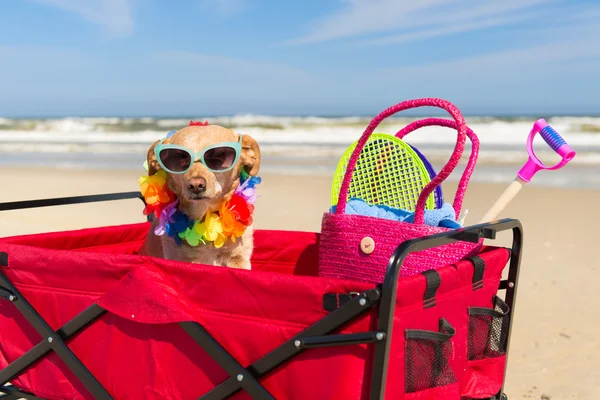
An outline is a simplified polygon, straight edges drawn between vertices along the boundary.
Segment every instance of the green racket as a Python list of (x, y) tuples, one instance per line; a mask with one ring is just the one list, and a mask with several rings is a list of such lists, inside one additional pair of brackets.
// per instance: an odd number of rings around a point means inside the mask
[[(372, 205), (385, 205), (410, 211), (414, 211), (420, 194), (423, 189), (431, 180), (428, 170), (419, 156), (406, 142), (394, 136), (382, 133), (373, 133), (367, 141), (357, 161), (350, 184), (347, 199), (354, 198), (359, 198)], [(337, 205), (339, 194), (349, 160), (359, 140), (350, 145), (346, 150), (338, 163), (334, 176), (331, 194), (331, 205)], [(435, 209), (435, 201), (433, 192), (428, 198), (425, 207), (427, 209)]]

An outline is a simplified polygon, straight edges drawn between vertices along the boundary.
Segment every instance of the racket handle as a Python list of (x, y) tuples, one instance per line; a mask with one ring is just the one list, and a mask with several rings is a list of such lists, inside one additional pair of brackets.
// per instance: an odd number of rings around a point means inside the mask
[(505, 190), (483, 217), (481, 219), (479, 223), (483, 223), (490, 222), (496, 219), (498, 216), (510, 202), (518, 193), (526, 182), (517, 176), (509, 186)]
[(465, 209), (462, 214), (458, 221), (457, 221), (460, 225), (464, 226), (465, 219), (469, 212), (469, 209)]

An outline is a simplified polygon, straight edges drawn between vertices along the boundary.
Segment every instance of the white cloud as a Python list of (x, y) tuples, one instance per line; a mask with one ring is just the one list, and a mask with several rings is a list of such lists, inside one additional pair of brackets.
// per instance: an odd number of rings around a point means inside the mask
[(509, 24), (511, 20), (510, 16), (518, 18), (521, 11), (531, 7), (555, 2), (559, 0), (507, 0), (488, 2), (477, 0), (352, 0), (346, 2), (346, 6), (338, 12), (315, 21), (312, 26), (311, 32), (305, 36), (286, 42), (290, 44), (303, 44), (362, 36), (429, 26), (436, 30), (441, 25), (461, 27), (461, 31), (466, 31), (481, 18), (488, 17), (504, 17), (504, 24)]
[(325, 82), (310, 73), (275, 61), (255, 60), (182, 51), (155, 52), (149, 53), (135, 50), (117, 57), (60, 48), (37, 46), (0, 46), (0, 76), (12, 76), (10, 80), (2, 85), (2, 92), (5, 98), (11, 98), (11, 104), (0, 104), (5, 113), (46, 113), (56, 109), (58, 113), (70, 113), (72, 108), (90, 110), (96, 113), (103, 111), (93, 110), (94, 105), (111, 108), (122, 106), (123, 112), (186, 113), (210, 109), (212, 113), (249, 112), (256, 112), (267, 107), (271, 112), (305, 106), (308, 98), (312, 104), (320, 99), (313, 99)]
[(506, 113), (553, 113), (584, 112), (595, 113), (594, 108), (598, 103), (596, 95), (600, 89), (600, 81), (593, 78), (600, 64), (600, 48), (597, 34), (575, 40), (564, 39), (560, 42), (532, 45), (464, 57), (429, 63), (422, 63), (394, 68), (381, 68), (374, 71), (370, 86), (385, 86), (388, 91), (394, 93), (388, 102), (395, 102), (400, 92), (400, 98), (441, 97), (451, 101), (466, 112), (481, 113), (497, 112)]
[(517, 23), (527, 20), (533, 19), (538, 16), (538, 13), (525, 13), (501, 18), (490, 18), (466, 24), (459, 24), (443, 25), (440, 27), (395, 35), (379, 38), (361, 41), (360, 44), (371, 45), (381, 45), (405, 43), (438, 37), (456, 33), (480, 30), (494, 27), (511, 25)]
[(131, 7), (131, 0), (28, 0), (30, 1), (48, 6), (57, 8), (72, 12), (93, 23), (103, 26), (112, 37), (121, 37), (130, 35), (134, 30), (134, 24)]
[(572, 61), (587, 58), (600, 57), (600, 46), (598, 46), (598, 34), (578, 40), (564, 40), (559, 42), (522, 48), (499, 51), (439, 62), (396, 68), (390, 68), (380, 69), (378, 75), (404, 76), (439, 77), (449, 77), (481, 75), (492, 76), (496, 74), (502, 74), (508, 76), (515, 76), (512, 74), (508, 75), (508, 71), (519, 71), (523, 74), (531, 73), (538, 74), (548, 68), (550, 64), (557, 62)]
[(229, 16), (241, 13), (248, 10), (250, 6), (250, 0), (196, 0), (196, 4), (200, 7), (200, 9), (203, 13), (208, 11), (214, 14), (225, 16)]
[(204, 2), (208, 2), (213, 3), (219, 13), (226, 14), (234, 14), (239, 13), (246, 10), (248, 6), (247, 0), (204, 0)]
[(313, 84), (317, 81), (313, 75), (300, 69), (277, 63), (249, 60), (184, 51), (166, 51), (155, 53), (152, 57), (152, 63), (156, 66), (168, 64), (170, 70), (168, 74), (176, 74), (193, 78), (193, 82), (188, 82), (189, 85), (204, 87), (217, 87), (225, 85), (229, 88), (237, 86), (242, 90), (260, 90), (272, 89), (279, 91), (284, 91), (288, 87), (306, 84)]

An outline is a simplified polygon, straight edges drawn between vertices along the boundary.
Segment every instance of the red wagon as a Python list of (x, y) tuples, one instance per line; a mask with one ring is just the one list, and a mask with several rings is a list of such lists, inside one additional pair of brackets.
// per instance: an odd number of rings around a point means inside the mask
[[(144, 257), (137, 254), (151, 224), (146, 223), (0, 238), (0, 383), (6, 399), (325, 399), (505, 399), (503, 388), (521, 256), (522, 230), (519, 220), (505, 219), (493, 223), (470, 226), (398, 244), (381, 285), (317, 277), (319, 232), (256, 230), (251, 272)], [(482, 238), (494, 239), (498, 232), (512, 230), (513, 239), (511, 248), (485, 245), (475, 257), (399, 280), (399, 270), (407, 254), (457, 241), (476, 242)], [(137, 192), (3, 203), (0, 211), (133, 198), (140, 198)], [(508, 264), (507, 279), (502, 277)]]

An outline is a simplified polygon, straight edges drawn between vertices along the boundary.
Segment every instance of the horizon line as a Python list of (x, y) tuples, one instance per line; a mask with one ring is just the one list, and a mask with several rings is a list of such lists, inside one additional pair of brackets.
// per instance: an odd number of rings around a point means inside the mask
[[(232, 118), (242, 116), (273, 117), (278, 118), (294, 117), (305, 118), (328, 118), (332, 119), (339, 118), (373, 118), (378, 114), (314, 114), (310, 113), (288, 114), (272, 113), (274, 114), (246, 112), (248, 113), (224, 114), (207, 114), (201, 117), (197, 115), (193, 116), (188, 114), (93, 114), (59, 114), (37, 115), (32, 114), (12, 115), (0, 115), (0, 119), (8, 119), (17, 120), (32, 119), (85, 118), (105, 118), (138, 119), (146, 118), (157, 119), (186, 119), (195, 120), (213, 118)], [(541, 118), (564, 117), (600, 117), (600, 114), (586, 113), (546, 113), (462, 113), (464, 118), (475, 117), (508, 118)], [(451, 115), (441, 114), (432, 114), (424, 112), (418, 113), (408, 113), (393, 115), (387, 118), (391, 119), (409, 117), (430, 117), (447, 118), (452, 119)]]

